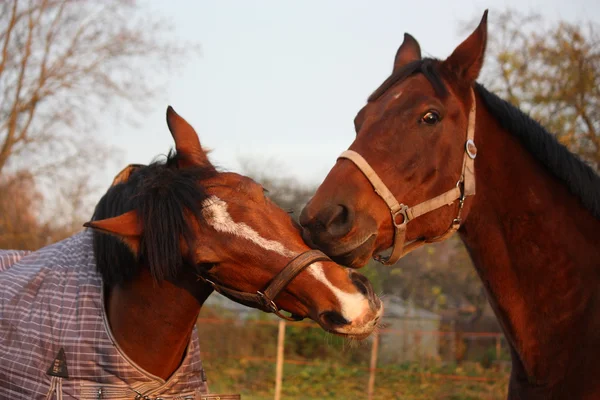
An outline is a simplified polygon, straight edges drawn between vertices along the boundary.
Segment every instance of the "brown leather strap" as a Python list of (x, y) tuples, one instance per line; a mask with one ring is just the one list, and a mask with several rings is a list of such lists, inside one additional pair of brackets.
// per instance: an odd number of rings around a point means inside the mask
[[(467, 138), (465, 145), (461, 175), (455, 187), (433, 198), (411, 207), (399, 203), (381, 179), (365, 159), (359, 154), (352, 150), (345, 151), (338, 157), (352, 161), (367, 178), (378, 195), (384, 200), (390, 211), (395, 231), (391, 254), (387, 257), (377, 255), (374, 259), (386, 265), (391, 265), (395, 263), (403, 256), (424, 244), (444, 240), (459, 229), (461, 221), (460, 217), (464, 203), (465, 196), (475, 195), (475, 180), (474, 161), (477, 151), (474, 141), (474, 136), (476, 116), (476, 100), (473, 90), (471, 90), (471, 106), (468, 117)], [(438, 237), (414, 241), (405, 245), (407, 223), (420, 216), (447, 205), (453, 204), (456, 200), (460, 201), (457, 215), (446, 232)]]
[(331, 261), (329, 257), (319, 250), (310, 250), (298, 255), (288, 263), (286, 267), (281, 270), (273, 279), (269, 285), (264, 291), (263, 294), (267, 299), (274, 300), (279, 293), (303, 270), (313, 263), (319, 261)]
[[(376, 193), (383, 199), (390, 209), (393, 224), (395, 230), (393, 248), (391, 253), (388, 257), (376, 256), (376, 260), (385, 265), (391, 265), (396, 263), (401, 257), (428, 242), (424, 239), (422, 244), (416, 244), (420, 242), (414, 242), (404, 247), (406, 233), (407, 223), (412, 220), (420, 216), (432, 211), (451, 204), (462, 196), (461, 189), (457, 186), (442, 194), (431, 199), (409, 208), (406, 205), (398, 203), (391, 193), (365, 159), (355, 151), (347, 150), (342, 153), (339, 157), (351, 160), (360, 169), (370, 182), (374, 188)], [(443, 236), (447, 237), (445, 233)]]
[(345, 158), (351, 160), (362, 172), (372, 185), (375, 191), (383, 200), (387, 205), (393, 215), (401, 211), (403, 207), (406, 208), (406, 206), (400, 204), (392, 193), (365, 159), (358, 153), (352, 150), (346, 150), (337, 158)]
[(431, 199), (421, 203), (408, 209), (407, 212), (410, 220), (414, 219), (420, 216), (437, 209), (447, 205), (451, 205), (456, 200), (460, 198), (461, 194), (461, 190), (459, 187), (455, 187), (442, 194)]
[(389, 256), (385, 257), (377, 254), (374, 258), (375, 260), (385, 265), (393, 265), (405, 254), (404, 250), (405, 248), (404, 244), (406, 239), (406, 234), (408, 219), (406, 219), (405, 222), (399, 225), (394, 222), (395, 230), (394, 243), (392, 249), (392, 251)]
[(243, 304), (247, 306), (260, 309), (263, 311), (273, 313), (282, 318), (288, 320), (298, 320), (303, 318), (301, 317), (292, 315), (291, 317), (282, 314), (279, 308), (274, 301), (278, 294), (302, 271), (314, 262), (321, 261), (331, 261), (330, 258), (318, 250), (310, 250), (296, 256), (274, 277), (264, 290), (253, 293), (244, 292), (229, 288), (220, 284), (216, 283), (207, 277), (208, 274), (201, 271), (197, 272), (198, 278), (206, 282), (212, 286), (214, 290), (236, 302)]
[(476, 185), (474, 163), (477, 153), (477, 149), (474, 142), (476, 107), (476, 100), (473, 89), (471, 92), (471, 107), (468, 121), (467, 140), (465, 144), (465, 159), (463, 171), (464, 196), (470, 196), (475, 194), (476, 190)]
[(416, 240), (404, 245), (403, 247), (395, 246), (392, 252), (388, 258), (380, 261), (381, 256), (376, 256), (375, 259), (380, 262), (384, 263), (386, 265), (390, 265), (388, 260), (393, 260), (395, 259), (394, 263), (400, 258), (409, 253), (421, 247), (426, 244), (438, 242), (442, 241), (446, 239), (456, 232), (460, 228), (460, 223), (457, 223), (455, 219), (450, 227), (442, 235), (432, 238)]

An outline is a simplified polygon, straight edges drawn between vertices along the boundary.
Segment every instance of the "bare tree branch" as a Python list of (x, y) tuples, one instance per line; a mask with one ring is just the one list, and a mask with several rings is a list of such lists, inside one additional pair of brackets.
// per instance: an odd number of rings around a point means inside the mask
[(2, 53), (2, 59), (0, 62), (0, 76), (5, 68), (6, 60), (7, 60), (8, 46), (10, 41), (10, 37), (13, 29), (16, 23), (17, 17), (16, 19), (17, 7), (17, 0), (14, 0), (10, 19), (4, 35), (4, 41)]
[[(70, 204), (66, 210), (56, 210), (65, 219), (72, 218), (78, 213), (80, 219), (89, 217), (89, 203), (80, 197), (94, 192), (92, 175), (117, 153), (93, 135), (95, 126), (125, 109), (127, 118), (136, 117), (134, 111), (143, 110), (149, 99), (160, 87), (160, 72), (167, 71), (170, 66), (181, 65), (182, 59), (198, 48), (193, 44), (173, 42), (170, 25), (159, 17), (147, 15), (138, 3), (127, 0), (8, 0), (0, 3), (0, 176), (23, 176), (20, 171), (27, 170), (47, 197), (45, 204)], [(88, 211), (84, 215), (80, 204), (86, 204)]]

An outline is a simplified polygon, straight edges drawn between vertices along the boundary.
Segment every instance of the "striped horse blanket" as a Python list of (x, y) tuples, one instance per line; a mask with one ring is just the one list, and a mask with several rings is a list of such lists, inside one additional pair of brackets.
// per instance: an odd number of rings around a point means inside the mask
[(140, 368), (122, 352), (111, 334), (104, 307), (102, 279), (96, 270), (92, 244), (92, 231), (86, 230), (64, 240), (34, 252), (5, 250), (0, 252), (0, 399), (22, 400), (63, 398), (86, 399), (201, 399), (210, 398), (200, 355), (197, 331), (193, 334), (183, 363), (168, 381), (152, 375)]

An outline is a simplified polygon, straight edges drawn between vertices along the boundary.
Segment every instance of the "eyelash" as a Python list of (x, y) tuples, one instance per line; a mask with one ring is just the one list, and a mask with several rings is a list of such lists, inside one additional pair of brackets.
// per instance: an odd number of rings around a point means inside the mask
[(218, 266), (218, 264), (217, 262), (211, 263), (212, 262), (208, 262), (206, 263), (199, 263), (197, 264), (197, 268), (202, 270), (205, 271), (209, 271), (217, 266)]
[[(440, 122), (441, 121), (441, 117), (439, 113), (435, 110), (429, 110), (421, 117), (420, 122), (429, 125), (434, 125)], [(425, 120), (428, 116), (433, 118), (433, 120), (429, 119), (430, 120)]]

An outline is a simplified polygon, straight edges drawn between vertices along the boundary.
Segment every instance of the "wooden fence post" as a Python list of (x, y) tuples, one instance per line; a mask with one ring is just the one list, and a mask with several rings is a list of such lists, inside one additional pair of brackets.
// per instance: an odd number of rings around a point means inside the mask
[(286, 320), (280, 319), (278, 327), (277, 355), (276, 364), (276, 374), (275, 391), (274, 400), (281, 400), (282, 379), (283, 375), (284, 353), (285, 330), (286, 324)]
[(379, 342), (380, 337), (379, 332), (375, 332), (373, 339), (370, 363), (368, 387), (368, 400), (372, 400), (374, 394), (375, 374), (376, 370)]
[(496, 360), (498, 361), (500, 360), (501, 352), (501, 336), (499, 333), (496, 337)]
[(457, 345), (456, 340), (457, 342), (456, 331), (456, 323), (454, 319), (450, 321), (450, 330), (451, 334), (449, 335), (450, 339), (449, 341), (450, 347), (450, 354), (451, 362), (456, 363), (457, 359)]

